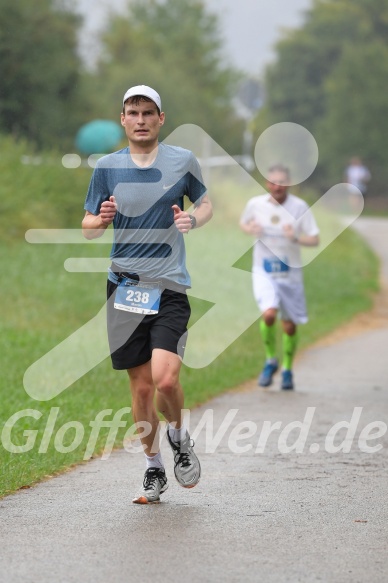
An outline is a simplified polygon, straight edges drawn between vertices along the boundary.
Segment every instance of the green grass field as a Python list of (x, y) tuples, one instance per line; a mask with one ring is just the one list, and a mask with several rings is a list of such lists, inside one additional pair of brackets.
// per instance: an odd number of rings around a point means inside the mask
[[(2, 183), (3, 195), (8, 201), (6, 211), (2, 216), (3, 238), (0, 255), (3, 277), (1, 313), (0, 360), (2, 373), (0, 382), (2, 442), (0, 453), (1, 468), (0, 496), (27, 486), (83, 460), (92, 431), (91, 423), (99, 412), (107, 410), (107, 419), (111, 419), (115, 413), (131, 405), (126, 372), (112, 371), (109, 357), (104, 359), (60, 394), (50, 400), (35, 400), (26, 393), (23, 383), (24, 372), (35, 362), (93, 317), (103, 306), (105, 299), (105, 273), (68, 273), (63, 265), (68, 257), (109, 257), (109, 246), (104, 244), (29, 244), (24, 239), (24, 231), (30, 228), (78, 228), (83, 214), (83, 202), (91, 170), (81, 168), (76, 171), (65, 170), (58, 165), (27, 168), (20, 165), (20, 151), (13, 156), (2, 162), (6, 181)], [(348, 320), (357, 313), (371, 307), (373, 292), (377, 291), (378, 262), (371, 252), (354, 232), (348, 229), (304, 269), (310, 320), (300, 331), (300, 349), (305, 347)], [(257, 375), (264, 359), (256, 320), (207, 367), (194, 369), (184, 365), (181, 378), (186, 397), (186, 407), (191, 408)], [(214, 185), (215, 221), (206, 227), (208, 234), (195, 240), (196, 232), (191, 235), (189, 246), (201, 263), (209, 252), (218, 254), (221, 265), (224, 251), (247, 248), (234, 264), (235, 275), (250, 270), (251, 252), (237, 226), (239, 215), (247, 199), (256, 192), (252, 183), (235, 185), (220, 179)], [(205, 300), (192, 298), (193, 313), (191, 323), (197, 322), (210, 306)], [(89, 454), (98, 455), (106, 444), (108, 429), (102, 428)], [(129, 413), (123, 415), (126, 426), (118, 430), (114, 445), (122, 446), (124, 435), (133, 422)], [(233, 321), (226, 314), (219, 326), (233, 327)], [(60, 365), (71, 370), (74, 362), (70, 358)], [(13, 207), (8, 200), (17, 197), (18, 205)], [(55, 378), (56, 368), (53, 364), (50, 378)], [(90, 337), (91, 347), (98, 338)], [(87, 341), (83, 349), (89, 349)]]

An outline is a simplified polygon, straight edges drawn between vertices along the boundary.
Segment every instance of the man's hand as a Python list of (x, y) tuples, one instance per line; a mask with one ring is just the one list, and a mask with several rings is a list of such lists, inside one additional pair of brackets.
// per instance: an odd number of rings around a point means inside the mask
[(293, 226), (290, 224), (285, 224), (283, 227), (283, 231), (285, 236), (291, 241), (295, 242), (296, 241), (295, 232)]
[(296, 236), (295, 229), (291, 224), (286, 224), (288, 225), (284, 225), (283, 230), (286, 237), (292, 242), (303, 246), (310, 247), (319, 246), (319, 235), (307, 235), (303, 234)]
[(255, 237), (258, 238), (263, 234), (263, 229), (261, 225), (256, 221), (253, 219), (246, 223), (240, 223), (241, 229), (247, 234)]
[(104, 201), (101, 205), (100, 210), (100, 214), (101, 220), (104, 225), (108, 225), (112, 223), (116, 214), (117, 210), (117, 205), (115, 197), (111, 196), (108, 201)]
[(104, 201), (101, 205), (99, 215), (94, 215), (87, 211), (82, 222), (82, 229), (84, 237), (89, 240), (101, 237), (110, 224), (112, 223), (117, 211), (117, 204), (114, 196), (111, 196), (108, 201)]
[(186, 233), (191, 230), (192, 226), (189, 213), (182, 211), (178, 205), (173, 205), (172, 207), (174, 214), (174, 222), (177, 229), (182, 233)]

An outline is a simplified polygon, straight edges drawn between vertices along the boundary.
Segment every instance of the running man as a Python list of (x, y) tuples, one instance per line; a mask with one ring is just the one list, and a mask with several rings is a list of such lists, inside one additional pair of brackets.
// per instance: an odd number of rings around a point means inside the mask
[(307, 204), (300, 198), (288, 193), (288, 185), (290, 181), (290, 171), (279, 164), (269, 169), (266, 185), (269, 194), (257, 196), (249, 200), (240, 220), (240, 225), (243, 231), (257, 239), (253, 251), (253, 266), (252, 271), (254, 296), (262, 315), (260, 322), (260, 331), (264, 343), (266, 362), (258, 380), (260, 386), (267, 387), (272, 384), (273, 377), (280, 365), (276, 356), (276, 321), (279, 314), (282, 324), (282, 341), (283, 353), (281, 389), (292, 390), (294, 386), (292, 366), (297, 344), (297, 325), (308, 322), (301, 263), (300, 246), (315, 246), (319, 244), (319, 230), (312, 213)]
[[(143, 504), (160, 502), (160, 495), (169, 487), (159, 446), (159, 419), (156, 411), (161, 412), (169, 423), (167, 437), (173, 452), (175, 464), (174, 471), (176, 479), (183, 487), (192, 488), (198, 483), (201, 473), (200, 463), (193, 449), (194, 444), (182, 422), (184, 395), (179, 379), (190, 314), (190, 307), (186, 292), (190, 285), (190, 277), (186, 268), (184, 234), (205, 224), (212, 217), (212, 206), (204, 187), (198, 162), (192, 153), (188, 150), (159, 143), (158, 137), (165, 120), (159, 94), (152, 88), (143, 85), (132, 87), (125, 93), (122, 104), (121, 121), (128, 140), (128, 147), (100, 159), (92, 175), (85, 203), (85, 214), (82, 224), (84, 236), (89, 240), (102, 236), (109, 225), (113, 223), (114, 235), (107, 286), (107, 323), (112, 364), (114, 369), (127, 370), (132, 398), (132, 409), (135, 422), (142, 431), (140, 437), (145, 454), (146, 468), (142, 488), (132, 502)], [(184, 196), (195, 206), (191, 215), (184, 210)]]

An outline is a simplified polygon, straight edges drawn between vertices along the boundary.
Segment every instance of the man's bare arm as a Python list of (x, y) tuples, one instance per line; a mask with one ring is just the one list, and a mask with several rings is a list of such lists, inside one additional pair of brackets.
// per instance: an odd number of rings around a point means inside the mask
[(249, 220), (251, 221), (245, 222), (242, 219), (239, 224), (243, 232), (249, 235), (253, 236), (257, 238), (261, 236), (263, 234), (263, 230), (260, 224), (258, 223), (253, 219)]
[(212, 218), (213, 214), (212, 204), (207, 194), (202, 199), (200, 205), (195, 208), (192, 214), (196, 219), (196, 228), (202, 226), (208, 222)]
[(298, 237), (296, 242), (301, 245), (310, 247), (311, 246), (318, 246), (320, 242), (320, 240), (319, 235), (307, 235), (303, 234)]
[(101, 237), (109, 225), (112, 223), (117, 211), (117, 204), (114, 196), (111, 196), (109, 200), (103, 202), (100, 208), (100, 215), (94, 215), (88, 211), (86, 211), (82, 224), (82, 229), (84, 237), (89, 240)]
[(195, 228), (199, 228), (208, 222), (213, 217), (212, 204), (207, 194), (202, 199), (200, 204), (194, 210), (191, 215), (187, 212), (180, 209), (178, 205), (173, 205), (172, 208), (174, 212), (174, 221), (177, 228), (180, 232), (185, 233), (189, 232), (193, 228), (190, 216), (196, 217), (195, 218), (196, 223)]

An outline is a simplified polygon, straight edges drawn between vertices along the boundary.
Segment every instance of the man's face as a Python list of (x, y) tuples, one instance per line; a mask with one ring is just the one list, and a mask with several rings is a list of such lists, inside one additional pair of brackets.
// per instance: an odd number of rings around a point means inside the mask
[(159, 115), (156, 103), (140, 100), (137, 105), (127, 102), (124, 107), (124, 113), (121, 113), (121, 123), (125, 130), (126, 135), (130, 143), (134, 146), (136, 145), (141, 148), (154, 147), (157, 142), (160, 129), (164, 122), (164, 114), (162, 111)]
[(284, 202), (287, 196), (287, 194), (289, 179), (287, 173), (280, 171), (274, 171), (269, 174), (266, 184), (267, 191), (269, 192), (274, 200), (280, 204)]

